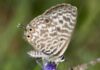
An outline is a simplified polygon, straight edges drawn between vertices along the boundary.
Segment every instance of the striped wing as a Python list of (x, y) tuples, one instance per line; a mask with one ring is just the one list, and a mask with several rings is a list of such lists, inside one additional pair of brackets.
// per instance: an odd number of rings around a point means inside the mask
[(27, 41), (33, 46), (34, 49), (35, 47), (35, 51), (32, 51), (28, 53), (33, 57), (41, 57), (45, 59), (51, 60), (51, 61), (55, 60), (54, 61), (64, 54), (64, 53), (67, 48), (71, 38), (73, 31), (75, 27), (77, 15), (77, 9), (76, 7), (69, 4), (59, 4), (51, 8), (46, 11), (41, 15), (35, 18), (27, 25), (26, 30), (24, 33), (25, 36)]
[[(47, 46), (45, 46), (46, 50), (45, 48), (42, 52), (48, 55), (53, 58), (59, 58), (57, 57), (62, 56), (67, 48), (71, 38), (73, 31), (75, 27), (76, 20), (77, 14), (77, 8), (73, 6), (72, 6), (69, 4), (59, 4), (55, 6), (46, 11), (43, 15), (48, 16), (51, 21), (51, 25), (47, 27), (49, 28), (47, 30), (49, 31), (48, 34), (51, 39), (51, 40), (52, 41), (47, 43), (51, 45)], [(49, 48), (47, 51), (48, 46), (49, 47)]]

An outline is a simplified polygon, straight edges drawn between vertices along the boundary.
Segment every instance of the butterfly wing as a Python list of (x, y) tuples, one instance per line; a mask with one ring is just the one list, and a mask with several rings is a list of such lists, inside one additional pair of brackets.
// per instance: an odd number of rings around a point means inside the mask
[(32, 51), (33, 52), (29, 52), (30, 55), (34, 57), (41, 57), (45, 59), (47, 59), (51, 61), (55, 60), (54, 61), (56, 60), (54, 59), (57, 59), (62, 56), (67, 48), (71, 38), (73, 31), (74, 30), (77, 16), (77, 8), (69, 4), (59, 4), (57, 5), (53, 7), (52, 7), (46, 11), (41, 15), (35, 18), (31, 21), (32, 22), (28, 24), (26, 28), (28, 29), (25, 32), (25, 36), (30, 44), (34, 47), (36, 52)]
[(51, 43), (50, 46), (46, 46), (48, 47), (50, 47), (48, 48), (54, 47), (48, 51), (50, 52), (47, 52), (47, 50), (42, 51), (46, 54), (48, 54), (52, 57), (50, 58), (59, 58), (57, 57), (62, 56), (67, 48), (71, 38), (73, 31), (75, 27), (77, 15), (77, 8), (76, 7), (69, 4), (64, 4), (66, 3), (62, 4), (59, 4), (49, 9), (43, 13), (43, 15), (48, 16), (51, 21), (53, 21), (51, 23), (51, 27), (52, 28), (48, 27), (48, 30), (52, 29), (50, 34), (50, 32), (49, 31), (50, 36), (51, 34), (52, 42), (49, 43)]

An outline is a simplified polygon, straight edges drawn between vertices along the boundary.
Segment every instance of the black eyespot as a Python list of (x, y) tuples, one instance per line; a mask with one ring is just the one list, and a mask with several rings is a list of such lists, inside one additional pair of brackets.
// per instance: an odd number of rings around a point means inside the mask
[(29, 38), (31, 36), (28, 35), (27, 37)]
[(28, 29), (31, 31), (32, 31), (32, 29)]

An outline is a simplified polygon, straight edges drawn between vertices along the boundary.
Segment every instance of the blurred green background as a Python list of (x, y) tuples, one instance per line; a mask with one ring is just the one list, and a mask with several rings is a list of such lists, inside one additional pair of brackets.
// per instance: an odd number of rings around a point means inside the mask
[[(58, 65), (58, 70), (67, 70), (69, 66), (70, 67), (74, 66), (78, 64), (86, 63), (99, 57), (100, 57), (100, 0), (0, 0), (0, 70), (41, 70), (37, 63), (36, 65), (35, 59), (30, 57), (27, 53), (32, 48), (23, 38), (23, 31), (25, 31), (21, 28), (16, 27), (20, 24), (25, 25), (29, 23), (32, 19), (42, 13), (47, 9), (54, 5), (61, 3), (69, 3), (77, 7), (78, 9), (78, 16), (76, 28), (73, 35), (72, 39), (66, 52), (65, 55), (66, 61)], [(98, 64), (97, 64), (91, 68), (88, 69), (90, 70), (100, 70), (100, 63)]]

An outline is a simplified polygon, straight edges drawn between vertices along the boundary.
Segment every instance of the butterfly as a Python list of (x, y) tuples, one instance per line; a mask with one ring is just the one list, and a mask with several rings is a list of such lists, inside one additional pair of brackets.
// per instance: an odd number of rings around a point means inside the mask
[(24, 32), (24, 37), (27, 42), (28, 40), (28, 42), (31, 46), (32, 44), (33, 50), (28, 52), (29, 55), (35, 58), (41, 58), (46, 60), (50, 62), (53, 62), (58, 63), (63, 61), (62, 58), (63, 60), (63, 55), (66, 50), (68, 47), (68, 45), (71, 39), (72, 34), (74, 30), (76, 24), (77, 14), (77, 9), (76, 7), (69, 4), (63, 3), (61, 4), (57, 4), (57, 5), (52, 7), (48, 9), (42, 14), (36, 17), (28, 24), (27, 25)]

